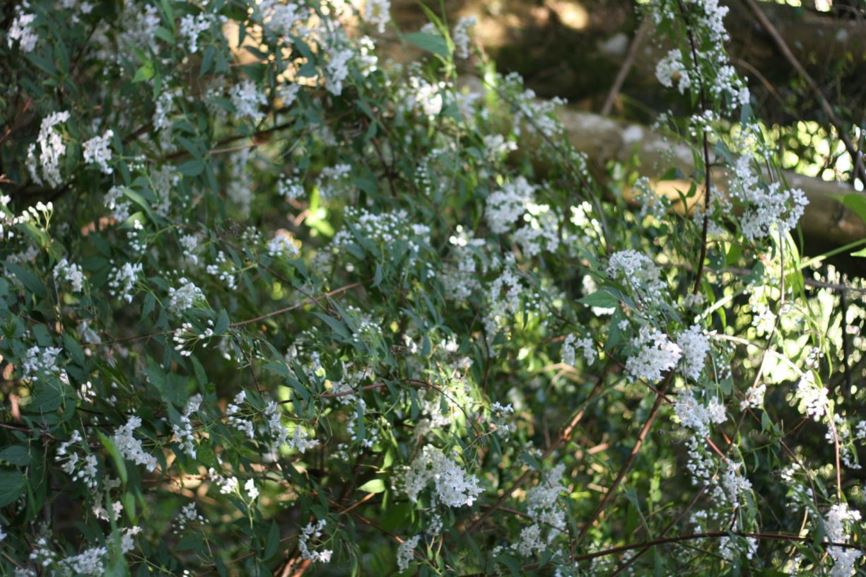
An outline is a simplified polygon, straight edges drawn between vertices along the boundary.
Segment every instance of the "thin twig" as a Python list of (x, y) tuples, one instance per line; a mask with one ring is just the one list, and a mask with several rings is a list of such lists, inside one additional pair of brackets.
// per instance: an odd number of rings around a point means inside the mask
[(628, 50), (625, 58), (611, 87), (601, 111), (601, 116), (608, 116), (635, 61), (639, 49), (643, 44), (645, 38), (650, 28), (651, 18), (644, 18), (636, 31)]

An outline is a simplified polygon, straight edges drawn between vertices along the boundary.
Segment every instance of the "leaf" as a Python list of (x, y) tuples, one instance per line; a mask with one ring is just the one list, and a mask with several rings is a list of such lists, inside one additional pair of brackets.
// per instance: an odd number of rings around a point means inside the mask
[(404, 37), (407, 41), (421, 49), (432, 53), (443, 58), (449, 58), (449, 51), (447, 43), (444, 37), (439, 34), (434, 34), (423, 32), (415, 32), (404, 35)]
[(154, 77), (155, 73), (154, 67), (152, 62), (148, 60), (141, 66), (137, 69), (132, 82), (135, 83), (144, 82), (149, 80)]
[(14, 445), (7, 447), (0, 452), (0, 461), (19, 466), (26, 466), (30, 463), (31, 459), (29, 451), (24, 445)]
[(28, 269), (7, 260), (5, 263), (6, 268), (14, 274), (24, 286), (29, 291), (38, 297), (43, 298), (47, 296), (46, 288), (39, 278)]
[(377, 478), (369, 481), (360, 486), (358, 489), (363, 492), (376, 494), (377, 493), (381, 493), (385, 491), (385, 485), (383, 479)]
[(204, 171), (205, 163), (201, 160), (196, 159), (185, 162), (178, 167), (178, 169), (183, 175), (192, 177), (196, 176), (200, 174)]
[(102, 444), (111, 457), (120, 478), (124, 485), (126, 484), (128, 477), (126, 466), (123, 458), (112, 439), (101, 432), (98, 432), (99, 439)]
[(866, 195), (853, 193), (844, 195), (841, 200), (844, 206), (856, 214), (866, 223)]
[(264, 553), (264, 559), (270, 559), (278, 552), (280, 541), (280, 533), (278, 525), (272, 521), (268, 534), (267, 541)]
[(581, 299), (578, 302), (590, 307), (615, 308), (619, 305), (619, 299), (609, 291), (605, 289), (602, 289)]
[(857, 257), (861, 257), (866, 258), (866, 247), (862, 249), (854, 252), (850, 254), (850, 256)]
[(4, 470), (0, 472), (0, 507), (3, 507), (17, 500), (20, 495), (23, 491), (26, 485), (26, 478), (22, 473), (15, 471)]

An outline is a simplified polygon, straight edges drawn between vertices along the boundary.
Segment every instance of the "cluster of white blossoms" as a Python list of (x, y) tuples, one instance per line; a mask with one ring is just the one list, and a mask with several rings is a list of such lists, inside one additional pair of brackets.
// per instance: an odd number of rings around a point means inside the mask
[(473, 16), (463, 16), (457, 22), (453, 28), (451, 36), (455, 47), (455, 55), (461, 59), (465, 59), (469, 57), (470, 53), (470, 38), (469, 31), (477, 25), (477, 19)]
[(70, 262), (64, 257), (54, 266), (53, 275), (56, 280), (62, 280), (68, 283), (74, 292), (79, 293), (83, 290), (85, 279), (81, 266), (74, 263)]
[(475, 238), (473, 232), (465, 230), (462, 225), (457, 225), (454, 234), (449, 237), (449, 244), (451, 248), (451, 257), (446, 263), (441, 279), (447, 290), (446, 297), (459, 302), (465, 301), (475, 291), (480, 289), (479, 274), (485, 272), (485, 267), (477, 262), (476, 255), (486, 244), (485, 240)]
[(40, 375), (47, 374), (60, 374), (62, 370), (59, 364), (58, 360), (63, 351), (60, 347), (45, 347), (33, 346), (28, 349), (24, 360), (21, 367), (23, 378), (33, 381), (38, 381)]
[(632, 249), (628, 249), (616, 252), (610, 256), (607, 272), (610, 277), (625, 284), (640, 302), (649, 303), (660, 302), (666, 289), (665, 283), (660, 278), (660, 271), (653, 261), (646, 255)]
[(324, 529), (327, 523), (323, 518), (314, 523), (310, 523), (302, 528), (298, 537), (298, 546), (302, 559), (314, 562), (329, 563), (333, 554), (333, 550), (329, 549), (316, 550), (310, 547), (310, 542), (322, 539)]
[(200, 13), (195, 15), (191, 14), (187, 14), (181, 19), (179, 29), (180, 34), (186, 42), (191, 53), (198, 53), (198, 44), (201, 34), (211, 29), (218, 19), (214, 14)]
[(344, 82), (348, 76), (349, 72), (348, 66), (354, 55), (353, 50), (332, 45), (328, 51), (328, 61), (325, 70), (325, 86), (326, 90), (335, 96), (341, 95)]
[(272, 257), (285, 256), (291, 258), (297, 257), (299, 254), (299, 250), (293, 241), (292, 237), (289, 234), (278, 231), (268, 243), (267, 248), (268, 255)]
[(390, 20), (390, 0), (366, 0), (363, 14), (364, 20), (376, 27), (379, 34), (384, 33), (385, 27)]
[(580, 349), (587, 365), (592, 365), (598, 356), (595, 345), (590, 337), (582, 337), (580, 338), (573, 334), (568, 334), (562, 344), (561, 359), (563, 364), (571, 366), (575, 366), (576, 356), (576, 349)]
[(675, 413), (682, 425), (694, 431), (695, 435), (702, 438), (709, 434), (710, 425), (723, 423), (728, 419), (724, 405), (718, 398), (714, 397), (705, 405), (701, 404), (694, 396), (693, 390), (687, 388), (679, 392), (674, 407)]
[(124, 458), (144, 467), (150, 471), (155, 471), (157, 467), (157, 459), (144, 450), (141, 440), (135, 438), (134, 433), (142, 424), (141, 418), (133, 414), (122, 427), (117, 429), (112, 439), (119, 452)]
[(74, 429), (68, 441), (61, 442), (58, 447), (55, 459), (60, 464), (63, 471), (68, 474), (73, 481), (80, 481), (91, 491), (96, 491), (99, 481), (97, 456), (85, 451), (86, 444), (84, 443), (81, 433)]
[(804, 192), (797, 188), (783, 188), (780, 183), (774, 182), (765, 186), (761, 184), (751, 167), (753, 161), (750, 156), (744, 155), (736, 161), (730, 190), (731, 196), (744, 204), (746, 208), (740, 218), (740, 226), (744, 235), (751, 240), (762, 239), (775, 232), (785, 232), (795, 227), (809, 204)]
[(196, 439), (193, 425), (191, 419), (192, 415), (199, 411), (203, 398), (201, 394), (196, 394), (189, 399), (183, 413), (179, 418), (179, 423), (172, 425), (172, 431), (176, 441), (179, 443), (183, 451), (192, 459), (196, 459)]
[(85, 164), (93, 164), (97, 165), (102, 173), (109, 175), (113, 173), (113, 169), (109, 164), (112, 159), (112, 152), (110, 146), (110, 142), (114, 135), (113, 130), (108, 129), (100, 136), (96, 136), (88, 140), (83, 143), (83, 155)]
[(261, 107), (267, 105), (267, 99), (264, 94), (260, 91), (255, 83), (248, 79), (234, 85), (230, 90), (230, 96), (231, 102), (235, 109), (237, 117), (249, 119), (253, 124), (257, 124), (264, 118), (265, 114), (261, 111)]
[(693, 325), (688, 329), (680, 333), (677, 338), (676, 343), (680, 348), (682, 352), (682, 357), (681, 362), (683, 375), (694, 381), (698, 381), (703, 371), (707, 355), (710, 350), (709, 340), (701, 328), (697, 325)]
[(191, 281), (182, 276), (179, 281), (179, 288), (169, 287), (169, 308), (176, 314), (180, 314), (191, 308), (197, 303), (205, 300), (205, 296), (202, 290)]
[[(827, 540), (833, 543), (844, 543), (849, 537), (848, 526), (861, 520), (861, 515), (859, 511), (851, 509), (844, 502), (831, 506), (824, 521), (824, 526)], [(855, 574), (855, 564), (864, 555), (863, 551), (857, 548), (849, 548), (831, 544), (826, 551), (835, 562), (829, 574), (832, 577), (850, 577)]]
[(536, 189), (522, 175), (507, 183), (500, 189), (489, 195), (485, 204), (485, 216), (491, 231), (497, 234), (505, 234), (511, 230), (524, 214), (529, 203), (533, 200)]
[[(62, 177), (60, 173), (60, 161), (67, 151), (63, 136), (57, 129), (58, 125), (68, 121), (71, 114), (67, 111), (51, 113), (42, 120), (36, 143), (31, 144), (28, 149), (27, 168), (32, 179), (39, 184), (45, 183), (51, 187), (58, 187), (62, 182)], [(36, 147), (38, 143), (38, 158)]]
[(431, 494), (433, 503), (441, 503), (450, 507), (471, 506), (482, 490), (477, 479), (464, 471), (456, 462), (451, 460), (438, 448), (431, 445), (426, 445), (412, 463), (404, 479), (405, 492), (413, 502), (417, 502), (420, 494), (428, 485), (433, 484), (433, 490)]
[(36, 17), (34, 14), (24, 11), (28, 7), (27, 2), (23, 2), (22, 5), (16, 6), (15, 13), (15, 17), (8, 32), (7, 43), (11, 49), (17, 42), (22, 52), (31, 52), (35, 47), (39, 39), (33, 25)]
[(405, 540), (399, 545), (396, 558), (399, 571), (403, 572), (408, 569), (414, 555), (415, 548), (416, 548), (421, 537), (421, 535), (419, 534)]
[(351, 164), (343, 163), (339, 163), (334, 165), (323, 168), (316, 182), (319, 192), (320, 198), (325, 199), (335, 199), (339, 197), (341, 193), (349, 187), (352, 168)]
[(332, 244), (336, 249), (340, 249), (354, 242), (356, 238), (379, 245), (382, 249), (384, 254), (395, 252), (396, 243), (406, 243), (411, 254), (416, 256), (424, 246), (429, 246), (430, 234), (430, 227), (423, 225), (410, 223), (408, 213), (404, 210), (390, 212), (372, 213), (363, 208), (359, 211), (348, 207), (345, 212), (347, 221), (352, 223), (352, 229), (344, 229), (340, 231), (333, 237)]
[(816, 421), (820, 421), (823, 416), (828, 413), (829, 403), (828, 392), (826, 388), (816, 383), (814, 375), (811, 371), (807, 371), (802, 376), (798, 382), (795, 397), (800, 404), (801, 410), (804, 414)]
[(676, 83), (677, 88), (680, 93), (684, 93), (690, 87), (690, 78), (687, 67), (682, 60), (682, 52), (678, 49), (672, 49), (664, 58), (657, 63), (656, 70), (656, 77), (663, 86), (670, 88)]
[(113, 296), (129, 303), (133, 301), (133, 292), (139, 276), (143, 270), (143, 265), (140, 263), (133, 263), (127, 262), (119, 267), (114, 268), (109, 276), (109, 288)]
[(674, 368), (682, 357), (683, 351), (677, 344), (671, 341), (667, 335), (652, 327), (643, 326), (637, 336), (632, 340), (631, 345), (636, 352), (627, 359), (625, 369), (630, 378), (635, 380), (641, 379), (653, 384), (658, 383), (666, 372)]
[(534, 522), (521, 530), (519, 541), (512, 546), (519, 554), (525, 557), (543, 553), (554, 539), (565, 531), (566, 527), (565, 511), (558, 504), (558, 499), (563, 490), (562, 477), (565, 468), (563, 464), (558, 464), (544, 476), (541, 482), (527, 492), (527, 515)]

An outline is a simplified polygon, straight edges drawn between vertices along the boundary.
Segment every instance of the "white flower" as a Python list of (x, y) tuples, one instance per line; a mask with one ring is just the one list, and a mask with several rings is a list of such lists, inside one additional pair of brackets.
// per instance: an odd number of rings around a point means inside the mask
[(298, 248), (293, 242), (291, 237), (287, 234), (280, 234), (279, 232), (268, 242), (267, 251), (270, 257), (283, 256), (287, 256), (291, 258), (298, 256), (299, 252)]
[(177, 314), (179, 314), (193, 307), (196, 303), (205, 299), (203, 291), (192, 282), (183, 277), (179, 279), (180, 286), (176, 288), (173, 287), (169, 288), (169, 308)]
[(104, 174), (113, 174), (113, 168), (108, 164), (112, 159), (112, 152), (110, 146), (110, 142), (114, 135), (113, 130), (109, 129), (103, 135), (94, 137), (83, 143), (83, 153), (85, 164), (96, 164)]
[(709, 341), (707, 337), (699, 326), (694, 325), (681, 333), (677, 338), (677, 344), (681, 349), (683, 354), (681, 363), (683, 366), (683, 373), (686, 377), (696, 381), (699, 379), (705, 364), (706, 356), (710, 349)]
[(455, 47), (455, 53), (458, 58), (465, 59), (469, 57), (469, 42), (470, 44), (469, 30), (477, 24), (477, 20), (474, 16), (464, 17), (460, 18), (454, 27), (452, 33), (452, 37)]
[(640, 299), (652, 302), (660, 300), (666, 285), (659, 279), (660, 274), (659, 269), (649, 257), (634, 250), (629, 249), (614, 253), (610, 258), (607, 272), (611, 278), (622, 282), (632, 289), (636, 296)]
[(37, 143), (39, 147), (38, 164), (41, 164), (41, 178), (37, 168), (36, 146), (32, 143), (28, 149), (28, 169), (32, 178), (40, 185), (45, 180), (50, 187), (58, 187), (62, 182), (60, 171), (60, 161), (66, 151), (66, 146), (63, 140), (63, 136), (56, 130), (56, 126), (69, 120), (70, 112), (65, 111), (51, 113), (42, 120), (37, 138)]
[(386, 24), (390, 21), (390, 0), (366, 0), (364, 11), (364, 19), (371, 24), (375, 25), (379, 34), (384, 33)]
[(119, 268), (114, 268), (109, 277), (109, 288), (112, 295), (125, 301), (130, 304), (133, 298), (133, 289), (138, 279), (138, 275), (142, 272), (143, 268), (141, 263), (132, 264), (126, 263)]
[(250, 80), (244, 80), (243, 82), (234, 85), (230, 91), (230, 97), (238, 118), (248, 118), (253, 124), (257, 124), (264, 117), (264, 113), (259, 108), (267, 104), (267, 100), (263, 93), (259, 91), (255, 83)]
[(565, 339), (562, 346), (562, 363), (571, 366), (575, 366), (575, 348), (580, 348), (587, 365), (592, 365), (597, 357), (597, 353), (592, 339), (588, 337), (580, 338), (573, 334), (569, 334)]
[(416, 535), (408, 539), (407, 539), (400, 544), (397, 551), (397, 562), (398, 570), (402, 572), (407, 570), (413, 558), (414, 552), (420, 539), (421, 535)]
[(251, 501), (255, 501), (260, 494), (258, 489), (255, 484), (254, 480), (249, 478), (244, 485), (244, 488)]
[(24, 7), (26, 3), (22, 6), (18, 6), (15, 11), (16, 15), (8, 32), (7, 43), (9, 48), (12, 48), (17, 41), (22, 52), (31, 52), (35, 47), (39, 38), (33, 28), (33, 23), (35, 19), (35, 14), (24, 12)]
[(671, 88), (676, 81), (678, 92), (683, 93), (689, 88), (691, 81), (688, 71), (682, 60), (682, 55), (680, 49), (672, 49), (662, 60), (658, 62), (656, 69), (656, 77), (663, 86)]
[(667, 336), (654, 328), (643, 326), (640, 331), (639, 335), (633, 339), (631, 344), (637, 351), (634, 355), (630, 356), (626, 363), (626, 371), (633, 380), (642, 379), (654, 384), (660, 381), (664, 373), (675, 367), (682, 355), (682, 349), (676, 344), (670, 341)]
[(433, 500), (451, 507), (471, 506), (482, 491), (477, 479), (467, 474), (453, 461), (447, 458), (441, 450), (431, 445), (426, 445), (413, 462), (404, 480), (407, 493), (411, 501), (417, 501), (421, 491), (431, 483), (434, 484)]
[(198, 41), (201, 34), (210, 29), (216, 20), (215, 15), (201, 13), (196, 15), (189, 14), (184, 16), (180, 22), (179, 33), (187, 42), (190, 52), (195, 53), (198, 51)]
[(353, 51), (349, 49), (340, 49), (336, 47), (331, 47), (328, 51), (329, 59), (325, 69), (325, 87), (332, 95), (339, 96), (342, 92), (343, 84), (349, 73), (348, 64), (353, 55)]
[(314, 562), (319, 562), (328, 563), (332, 556), (333, 550), (325, 550), (317, 551), (310, 548), (310, 541), (319, 539), (322, 535), (326, 522), (325, 520), (320, 520), (316, 523), (310, 523), (303, 527), (299, 535), (298, 546), (302, 558)]
[(56, 280), (61, 279), (71, 284), (73, 292), (80, 293), (83, 289), (85, 278), (82, 270), (80, 266), (74, 263), (69, 262), (65, 257), (58, 262), (53, 271), (53, 275)]
[[(859, 511), (850, 509), (845, 503), (832, 505), (825, 520), (825, 528), (827, 540), (836, 543), (844, 543), (848, 538), (847, 524), (861, 521), (861, 515)], [(834, 565), (830, 573), (830, 577), (849, 577), (855, 573), (855, 565), (864, 553), (859, 549), (836, 546), (830, 546), (827, 551), (834, 561)]]
[(678, 394), (674, 407), (676, 416), (684, 426), (693, 430), (697, 436), (704, 437), (709, 434), (709, 424), (719, 424), (725, 422), (727, 417), (724, 405), (716, 398), (711, 399), (707, 406), (701, 405), (695, 398), (691, 389), (685, 389)]
[(828, 392), (826, 388), (818, 385), (815, 381), (814, 374), (810, 371), (803, 375), (797, 385), (796, 396), (804, 410), (806, 415), (817, 421), (826, 413), (829, 405)]
[(191, 416), (198, 411), (202, 402), (202, 395), (197, 394), (189, 399), (183, 414), (180, 418), (180, 424), (172, 424), (172, 431), (177, 441), (183, 449), (192, 459), (196, 459), (196, 439), (191, 420)]
[(486, 199), (485, 208), (485, 214), (487, 222), (493, 232), (497, 234), (503, 234), (509, 231), (518, 220), (523, 216), (528, 204), (532, 201), (535, 191), (535, 187), (527, 182), (523, 176), (519, 176), (512, 182), (506, 183), (501, 190), (494, 192)]
[(150, 471), (155, 471), (157, 467), (157, 459), (153, 456), (144, 451), (141, 441), (135, 438), (133, 434), (142, 424), (141, 418), (133, 414), (124, 425), (115, 432), (112, 439), (120, 454), (126, 459), (143, 466)]

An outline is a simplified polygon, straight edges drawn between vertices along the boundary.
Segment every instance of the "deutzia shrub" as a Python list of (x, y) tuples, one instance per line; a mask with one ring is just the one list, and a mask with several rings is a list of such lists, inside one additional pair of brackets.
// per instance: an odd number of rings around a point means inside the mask
[[(866, 437), (862, 378), (845, 380), (863, 361), (862, 302), (841, 306), (836, 287), (864, 288), (801, 256), (794, 238), (807, 199), (779, 179), (749, 107), (749, 92), (726, 55), (725, 6), (714, 0), (656, 0), (638, 3), (669, 50), (658, 65), (658, 79), (689, 112), (666, 117), (693, 147), (699, 165), (682, 194), (693, 214), (658, 201), (651, 211), (626, 209), (623, 178), (599, 184), (555, 117), (559, 101), (539, 101), (517, 75), (499, 76), (472, 43), (473, 17), (449, 23), (432, 12), (424, 29), (396, 31), (388, 0), (73, 1), (26, 0), (4, 10), (0, 220), (0, 572), (4, 575), (559, 575), (852, 575), (861, 568), (863, 533), (859, 453)], [(399, 66), (387, 60), (383, 33), (395, 36), (415, 62)], [(709, 165), (724, 167), (733, 184), (721, 194)]]

